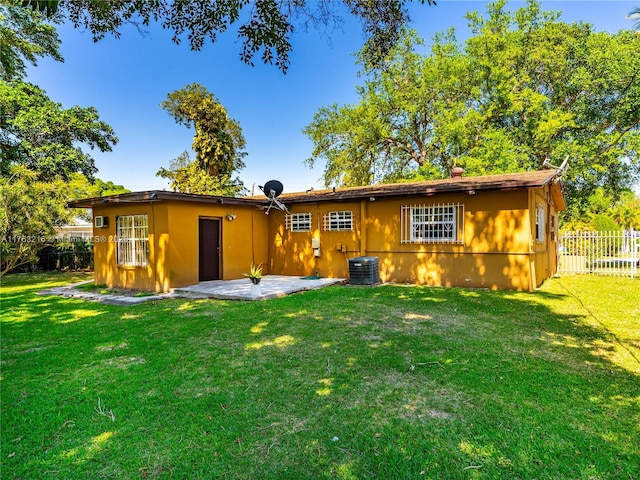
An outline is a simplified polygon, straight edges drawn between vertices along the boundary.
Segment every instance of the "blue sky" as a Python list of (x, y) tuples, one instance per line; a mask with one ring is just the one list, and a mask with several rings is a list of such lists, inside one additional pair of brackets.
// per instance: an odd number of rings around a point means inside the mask
[[(363, 46), (361, 25), (355, 20), (349, 18), (343, 29), (324, 35), (316, 30), (296, 30), (292, 37), (293, 51), (290, 55), (291, 66), (285, 76), (274, 66), (263, 65), (258, 57), (253, 68), (244, 64), (239, 59), (240, 45), (233, 29), (219, 37), (215, 44), (207, 43), (200, 52), (191, 52), (187, 41), (178, 46), (171, 42), (171, 33), (156, 26), (149, 27), (149, 36), (142, 36), (131, 26), (122, 28), (120, 40), (110, 37), (93, 44), (90, 34), (65, 25), (59, 27), (64, 63), (44, 59), (28, 71), (28, 80), (45, 89), (51, 98), (66, 107), (75, 105), (96, 107), (102, 119), (113, 127), (120, 141), (110, 153), (91, 152), (96, 161), (99, 178), (121, 184), (133, 191), (168, 188), (168, 183), (154, 174), (185, 150), (191, 151), (193, 131), (177, 124), (159, 105), (168, 93), (194, 82), (202, 84), (219, 99), (230, 115), (240, 123), (247, 142), (246, 168), (239, 173), (248, 189), (273, 178), (282, 181), (289, 192), (321, 187), (322, 164), (310, 169), (302, 163), (312, 152), (312, 143), (302, 132), (319, 108), (334, 103), (343, 104), (357, 101), (355, 86), (361, 83), (353, 54)], [(631, 28), (632, 22), (625, 17), (640, 1), (566, 1), (542, 1), (543, 9), (562, 11), (565, 22), (583, 21), (593, 24), (597, 30), (613, 32)], [(439, 0), (437, 6), (411, 5), (413, 26), (427, 41), (436, 33), (455, 26), (459, 40), (464, 38), (467, 32), (464, 14), (471, 10), (485, 11), (486, 1)], [(525, 3), (509, 1), (509, 8), (516, 9)]]

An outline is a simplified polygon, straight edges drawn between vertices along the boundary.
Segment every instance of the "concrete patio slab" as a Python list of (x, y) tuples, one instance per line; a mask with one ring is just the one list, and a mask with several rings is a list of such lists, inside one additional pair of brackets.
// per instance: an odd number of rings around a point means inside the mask
[(193, 298), (209, 298), (233, 300), (264, 300), (279, 297), (298, 292), (317, 289), (331, 285), (343, 283), (346, 279), (336, 278), (304, 278), (292, 276), (268, 275), (262, 278), (260, 285), (262, 287), (259, 296), (251, 293), (251, 282), (247, 278), (235, 280), (220, 280), (201, 282), (195, 285), (173, 289), (173, 293), (182, 296), (187, 296)]
[(93, 281), (86, 281), (58, 287), (54, 287), (44, 290), (36, 292), (37, 295), (46, 296), (50, 295), (55, 296), (61, 296), (67, 298), (74, 298), (89, 301), (113, 305), (127, 306), (140, 304), (145, 302), (170, 298), (176, 298), (178, 295), (166, 294), (160, 294), (140, 296), (138, 297), (130, 295), (121, 295), (113, 293), (104, 294), (90, 291), (84, 291), (78, 288), (83, 285), (89, 283), (93, 283)]
[(228, 280), (221, 280), (202, 282), (195, 285), (175, 289), (170, 293), (141, 296), (127, 295), (112, 293), (101, 293), (93, 291), (83, 291), (78, 287), (91, 281), (50, 288), (36, 293), (40, 295), (50, 295), (123, 306), (136, 305), (150, 301), (174, 298), (207, 298), (231, 300), (263, 300), (285, 296), (292, 293), (317, 289), (327, 286), (344, 282), (341, 278), (328, 278), (308, 279), (291, 276), (267, 275), (261, 281), (261, 292), (258, 296), (251, 292), (251, 283), (248, 279)]

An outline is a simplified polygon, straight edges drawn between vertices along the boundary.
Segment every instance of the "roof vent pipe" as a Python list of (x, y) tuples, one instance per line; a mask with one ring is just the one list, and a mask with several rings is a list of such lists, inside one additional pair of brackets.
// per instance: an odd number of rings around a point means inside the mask
[(464, 169), (460, 167), (455, 167), (451, 170), (451, 174), (452, 178), (462, 178), (464, 171)]

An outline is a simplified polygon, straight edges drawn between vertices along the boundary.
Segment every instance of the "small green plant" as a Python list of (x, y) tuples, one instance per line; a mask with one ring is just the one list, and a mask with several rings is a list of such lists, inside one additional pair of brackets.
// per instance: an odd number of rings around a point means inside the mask
[(253, 262), (250, 267), (250, 271), (247, 273), (243, 273), (243, 275), (249, 278), (253, 284), (259, 284), (263, 276), (263, 272), (262, 263), (256, 266)]

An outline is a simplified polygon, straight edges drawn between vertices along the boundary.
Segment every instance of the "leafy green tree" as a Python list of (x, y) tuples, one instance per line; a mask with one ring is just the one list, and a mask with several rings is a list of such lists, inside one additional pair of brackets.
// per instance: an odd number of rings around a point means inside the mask
[(178, 157), (170, 162), (169, 168), (161, 168), (155, 175), (171, 181), (170, 186), (174, 191), (186, 193), (212, 195), (239, 196), (246, 191), (239, 179), (231, 179), (229, 175), (217, 176), (213, 176), (203, 169), (197, 161), (192, 161), (188, 152), (185, 151)]
[(638, 154), (640, 143), (640, 82), (636, 79), (640, 68), (640, 58), (636, 53), (640, 48), (640, 37), (626, 30), (613, 34), (597, 32), (588, 24), (567, 24), (558, 20), (560, 14), (541, 11), (539, 3), (530, 1), (525, 8), (512, 14), (504, 10), (504, 1), (489, 5), (489, 17), (485, 19), (475, 13), (467, 15), (473, 35), (467, 43), (466, 50), (475, 60), (471, 66), (477, 74), (481, 90), (479, 111), (483, 119), (479, 140), (462, 160), (463, 165), (479, 158), (486, 164), (492, 159), (484, 154), (483, 137), (488, 134), (503, 137), (501, 152), (511, 153), (516, 169), (538, 169), (545, 157), (559, 163), (568, 155), (570, 168), (564, 177), (569, 203), (568, 217), (578, 217), (587, 209), (585, 201), (599, 186), (614, 198), (638, 179), (640, 160)]
[(38, 179), (37, 173), (22, 165), (13, 165), (8, 175), (0, 175), (0, 277), (13, 269), (22, 265), (31, 263), (37, 259), (37, 253), (49, 240), (55, 232), (55, 226), (63, 224), (71, 217), (66, 207), (66, 183), (60, 179), (44, 182)]
[(622, 229), (627, 230), (631, 229), (640, 230), (640, 197), (631, 190), (627, 188), (619, 194), (617, 199), (600, 187), (599, 187), (586, 199), (587, 209), (580, 217), (574, 218), (563, 224), (563, 229), (568, 231), (583, 230), (617, 230)]
[[(247, 155), (243, 150), (246, 144), (240, 125), (237, 121), (229, 117), (226, 110), (216, 97), (199, 84), (194, 83), (168, 94), (168, 98), (160, 105), (173, 116), (176, 122), (195, 129), (192, 147), (196, 154), (195, 165), (188, 167), (188, 161), (182, 156), (175, 160), (169, 170), (162, 169), (159, 174), (167, 179), (170, 171), (181, 171), (180, 178), (186, 169), (198, 176), (200, 183), (203, 174), (209, 174), (215, 181), (204, 182), (209, 186), (218, 184), (220, 194), (232, 194), (243, 187), (238, 179), (231, 180), (232, 174), (245, 167), (242, 158)], [(181, 179), (179, 185), (187, 185)]]
[(131, 192), (121, 185), (117, 185), (110, 181), (105, 182), (97, 178), (92, 184), (84, 175), (77, 173), (72, 175), (68, 182), (59, 177), (49, 181), (41, 181), (38, 173), (23, 165), (11, 165), (9, 174), (0, 176), (0, 276), (18, 267), (34, 263), (43, 247), (49, 244), (56, 232), (56, 227), (69, 222), (73, 216), (91, 220), (90, 212), (79, 213), (76, 209), (72, 212), (65, 207), (68, 200), (90, 197), (96, 197)]
[(111, 126), (100, 120), (96, 108), (76, 106), (66, 109), (60, 104), (49, 99), (45, 92), (37, 86), (17, 80), (9, 82), (0, 81), (0, 110), (3, 114), (0, 118), (0, 146), (2, 150), (0, 162), (0, 174), (7, 175), (11, 164), (21, 164), (38, 173), (39, 179), (48, 180), (58, 177), (69, 179), (70, 175), (79, 171), (91, 179), (97, 170), (94, 160), (82, 147), (97, 148), (102, 151), (111, 151), (111, 146), (118, 142)]
[(632, 229), (640, 231), (640, 196), (631, 191), (626, 191), (621, 195), (619, 201), (611, 208), (611, 215), (619, 226), (624, 229)]
[[(112, 181), (104, 181), (98, 178), (97, 177), (93, 183), (87, 182), (87, 197), (102, 197), (106, 196), (126, 193), (130, 193), (131, 191), (122, 185), (116, 184)], [(84, 181), (86, 179), (78, 174), (75, 174)]]
[(104, 197), (104, 196), (127, 193), (132, 192), (122, 185), (116, 184), (111, 181), (106, 181), (96, 178), (90, 182), (85, 175), (78, 173), (72, 175), (67, 183), (68, 187), (67, 195), (69, 200), (73, 200), (85, 198)]
[[(637, 229), (640, 229), (640, 198), (630, 190), (623, 191), (617, 200), (606, 193), (602, 188), (598, 188), (588, 199), (589, 209), (587, 216), (591, 219), (590, 224), (598, 230)], [(610, 223), (615, 223), (615, 228), (604, 228), (600, 225), (603, 217), (610, 219)]]
[[(313, 156), (306, 162), (312, 167), (319, 158), (327, 161), (324, 176), (325, 184), (352, 186), (414, 178), (419, 174), (426, 177), (440, 177), (446, 175), (463, 149), (459, 143), (466, 132), (474, 126), (474, 114), (465, 118), (473, 84), (468, 81), (469, 61), (462, 56), (452, 32), (437, 36), (433, 56), (421, 56), (414, 49), (424, 44), (414, 31), (409, 31), (392, 51), (382, 70), (371, 71), (365, 68), (363, 73), (370, 74), (370, 79), (357, 89), (360, 99), (358, 104), (340, 106), (336, 104), (321, 109), (304, 131), (314, 142)], [(360, 64), (366, 64), (360, 55)]]
[(26, 61), (36, 66), (38, 58), (45, 57), (50, 57), (58, 61), (63, 61), (59, 48), (60, 42), (55, 27), (45, 22), (43, 14), (37, 10), (23, 7), (21, 0), (4, 0), (0, 5), (0, 78), (6, 81), (24, 78), (26, 73)]
[(15, 0), (6, 0), (0, 7), (0, 175), (9, 175), (10, 167), (17, 164), (24, 165), (36, 172), (40, 180), (50, 180), (58, 176), (67, 179), (73, 172), (82, 172), (90, 179), (96, 171), (94, 160), (82, 147), (96, 148), (108, 152), (118, 140), (111, 127), (100, 120), (95, 109), (76, 106), (66, 109), (60, 104), (51, 100), (42, 89), (24, 81), (26, 62), (36, 65), (39, 57), (49, 56), (62, 62), (59, 50), (60, 42), (54, 27), (48, 24), (46, 19), (40, 11), (22, 6), (22, 2)]
[[(66, 109), (50, 99), (42, 89), (24, 81), (26, 63), (36, 64), (38, 58), (49, 56), (61, 61), (58, 36), (54, 28), (48, 24), (40, 8), (30, 8), (15, 0), (4, 0), (0, 5), (0, 252), (0, 276), (18, 266), (33, 261), (37, 253), (54, 233), (55, 226), (65, 222), (70, 215), (65, 207), (70, 194), (69, 181), (81, 173), (91, 182), (96, 169), (93, 158), (85, 151), (87, 147), (109, 152), (117, 140), (110, 126), (100, 120), (94, 108), (71, 107)], [(46, 10), (46, 2), (42, 2), (41, 8)]]
[(599, 186), (615, 198), (638, 178), (640, 171), (639, 149), (640, 145), (640, 84), (637, 77), (640, 67), (640, 36), (624, 30), (615, 34), (595, 32), (589, 24), (569, 24), (559, 21), (559, 13), (541, 11), (539, 3), (534, 0), (515, 12), (507, 11), (503, 0), (488, 5), (486, 17), (472, 11), (467, 16), (472, 34), (465, 44), (458, 43), (454, 31), (436, 35), (429, 55), (417, 54), (421, 42), (412, 31), (392, 49), (382, 69), (371, 69), (361, 60), (367, 80), (358, 90), (360, 101), (353, 105), (333, 105), (320, 110), (305, 131), (314, 143), (314, 152), (307, 162), (311, 167), (319, 160), (326, 160), (324, 183), (353, 185), (408, 179), (448, 177), (453, 166), (462, 166), (469, 175), (523, 171), (540, 168), (546, 158), (559, 165), (567, 155), (570, 160), (565, 179), (572, 217), (588, 210), (587, 199)]
[(129, 190), (110, 181), (105, 182), (97, 178), (92, 184), (84, 175), (77, 173), (73, 174), (68, 182), (59, 177), (48, 181), (40, 181), (38, 173), (23, 165), (11, 165), (9, 174), (0, 176), (0, 276), (18, 267), (34, 263), (43, 247), (50, 244), (58, 226), (68, 223), (72, 217), (80, 217), (91, 220), (90, 212), (79, 213), (77, 210), (71, 211), (65, 207), (68, 200), (90, 197), (97, 197), (120, 193), (129, 193)]
[[(311, 27), (327, 32), (343, 27), (345, 15), (352, 15), (361, 20), (366, 38), (365, 50), (369, 61), (375, 63), (382, 59), (397, 40), (403, 27), (410, 19), (405, 5), (406, 0), (381, 1), (377, 0), (299, 0), (293, 1), (271, 0), (235, 0), (217, 1), (161, 0), (147, 1), (131, 0), (105, 1), (70, 0), (51, 1), (25, 0), (25, 4), (71, 22), (74, 26), (91, 32), (95, 42), (109, 34), (119, 37), (122, 24), (134, 24), (141, 30), (152, 22), (159, 22), (162, 27), (173, 32), (173, 41), (178, 44), (186, 35), (193, 50), (200, 50), (207, 39), (215, 42), (218, 35), (224, 33), (241, 18), (248, 19), (237, 28), (237, 35), (242, 44), (241, 60), (251, 65), (255, 55), (260, 53), (263, 63), (274, 64), (285, 73), (289, 65), (289, 54), (292, 50), (291, 37), (296, 25), (305, 30)], [(435, 4), (435, 0), (419, 0), (423, 3)]]
[[(97, 177), (90, 182), (84, 174), (74, 173), (66, 183), (64, 190), (67, 201), (88, 198), (101, 197), (118, 194), (129, 193), (132, 191), (121, 185), (115, 184), (111, 181), (104, 181)], [(77, 218), (81, 218), (88, 221), (92, 221), (92, 214), (91, 209), (80, 210), (75, 208), (72, 215)]]
[(604, 214), (597, 214), (592, 217), (591, 223), (596, 231), (604, 232), (615, 231), (619, 231), (621, 228), (612, 217)]

